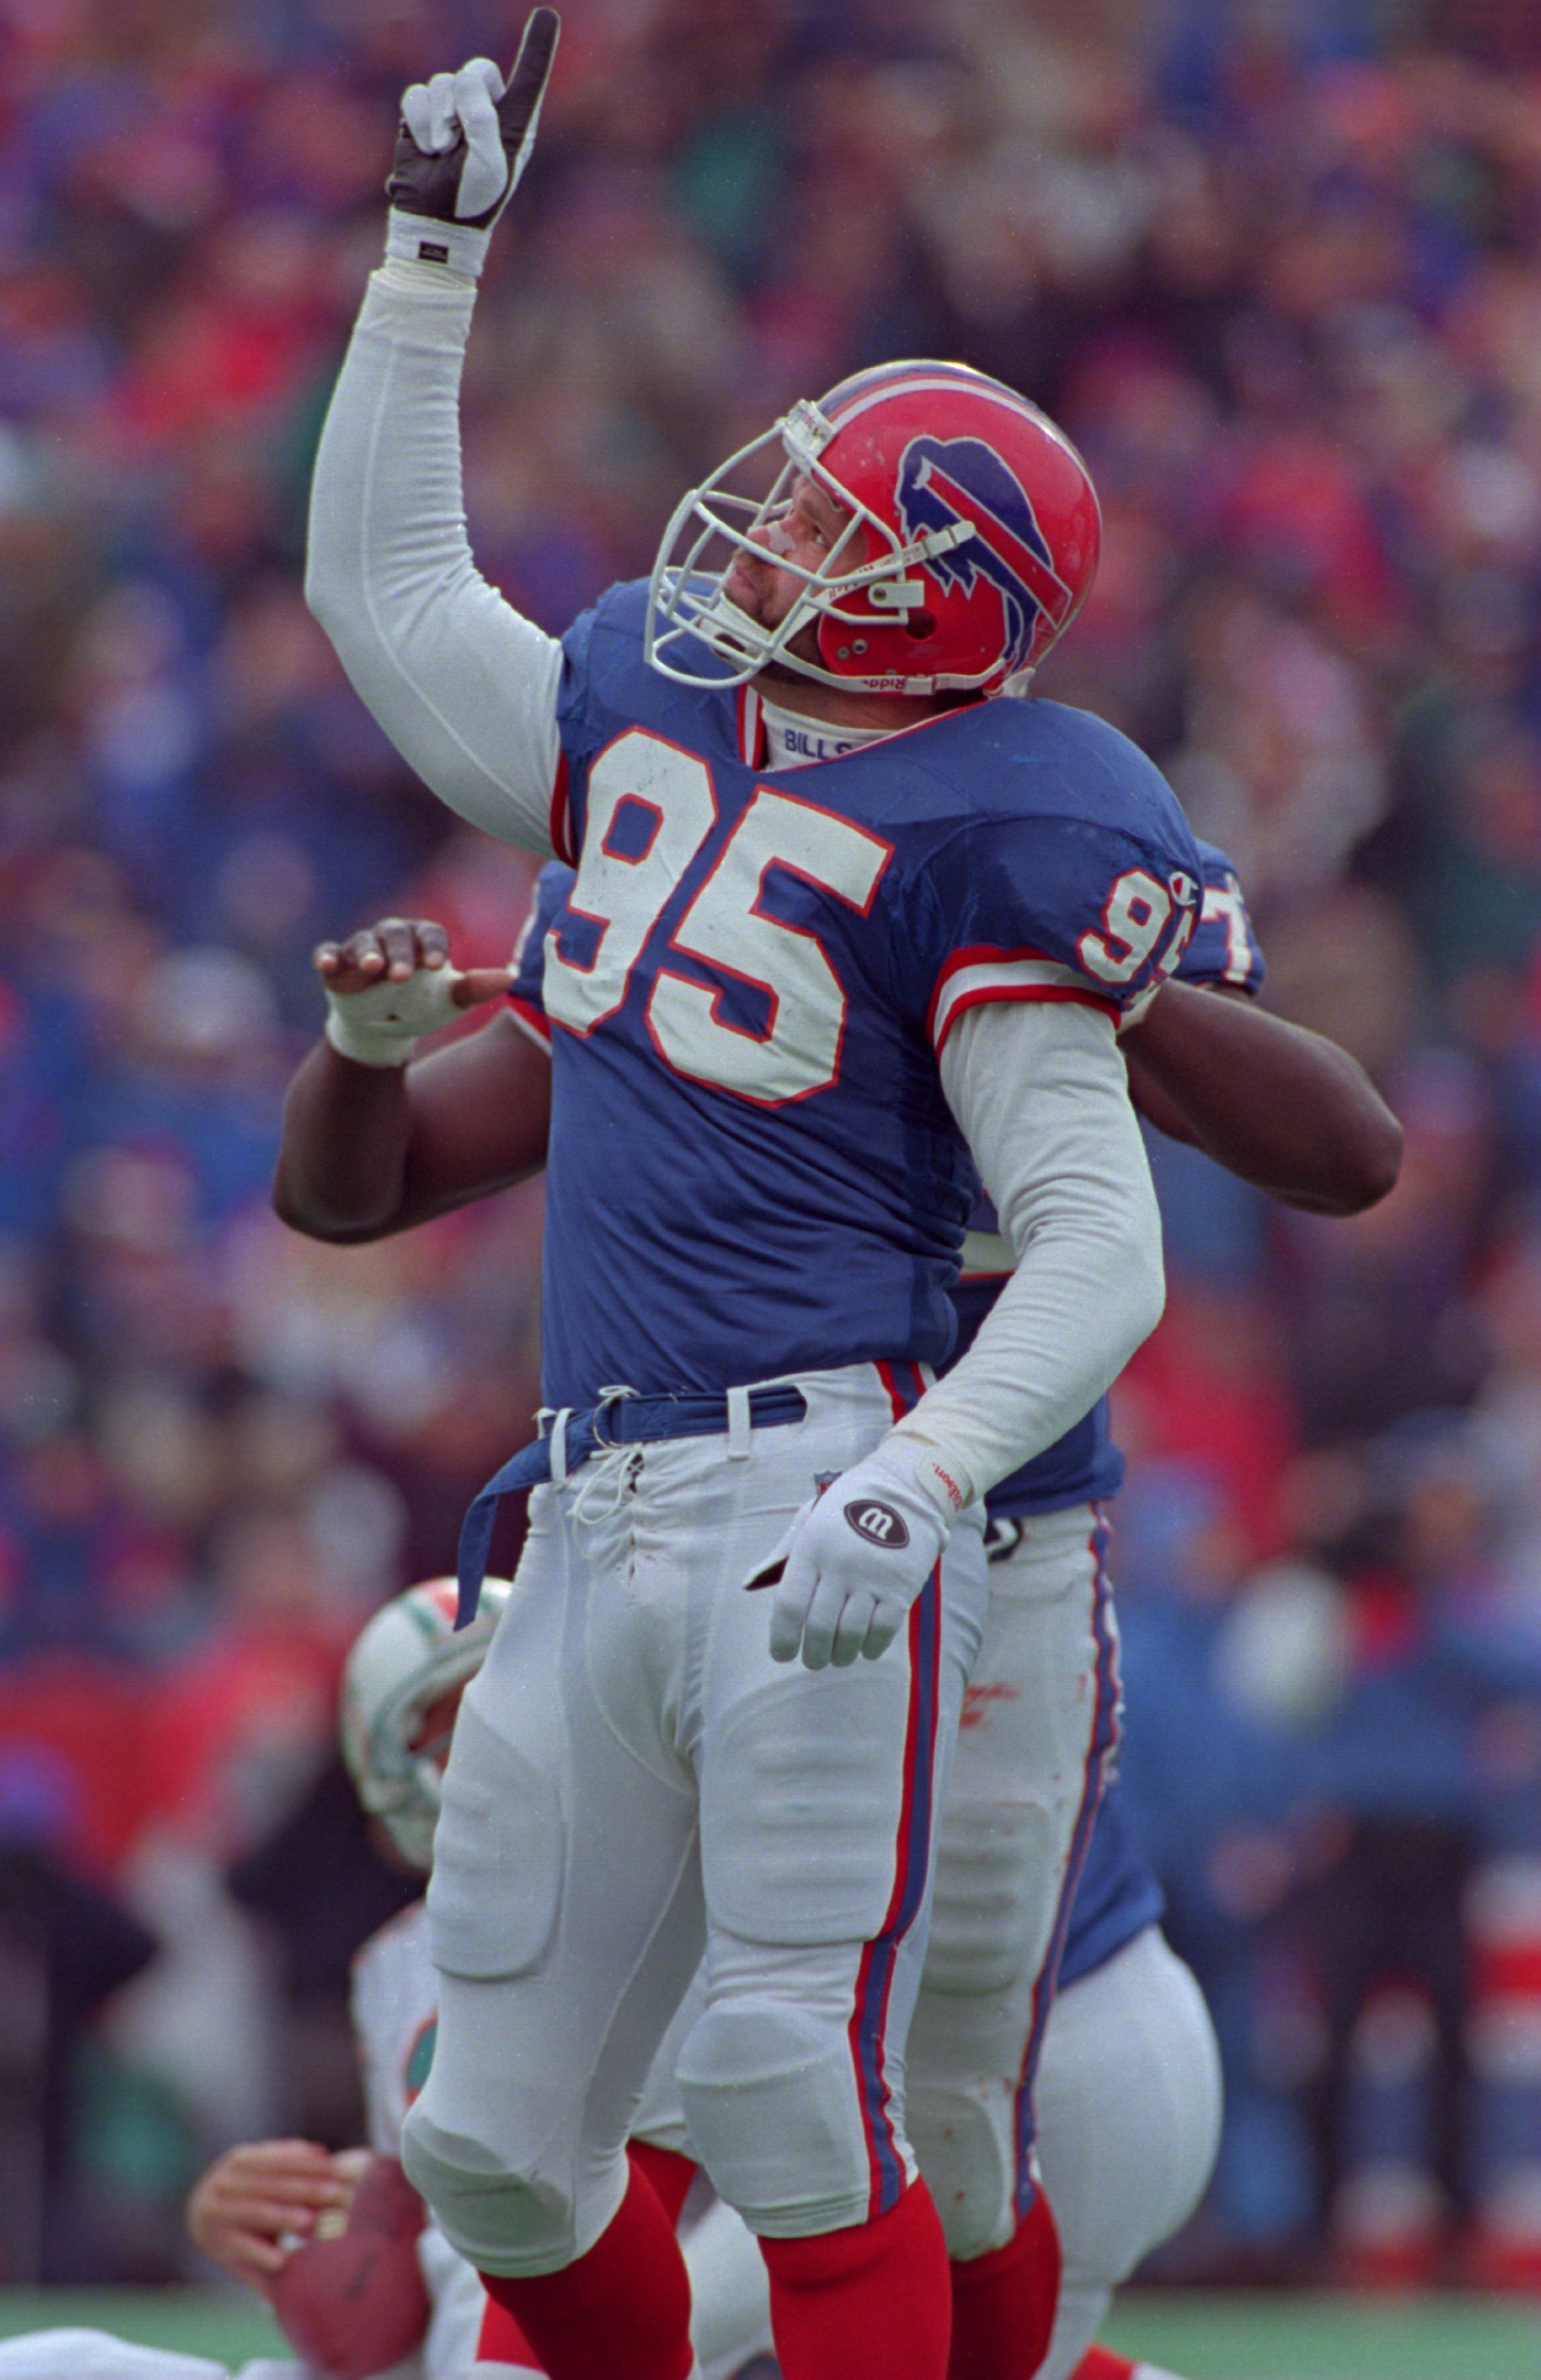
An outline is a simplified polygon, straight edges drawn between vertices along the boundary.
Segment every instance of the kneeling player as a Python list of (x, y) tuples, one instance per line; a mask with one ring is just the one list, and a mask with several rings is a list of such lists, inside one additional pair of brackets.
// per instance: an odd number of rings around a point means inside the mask
[[(195, 2246), (266, 2300), (303, 2360), (249, 2362), (238, 2380), (362, 2380), (389, 2372), (390, 2380), (472, 2380), (486, 2301), (476, 2273), (452, 2250), (400, 2173), (400, 2128), (432, 2057), (436, 1986), (419, 1900), (365, 1943), (354, 1961), (353, 2018), (365, 2089), (370, 2148), (331, 2155), (315, 2143), (288, 2139), (240, 2144), (216, 2160), (190, 2193), (187, 2225)], [(453, 1719), (465, 1687), (480, 1665), (509, 1590), (505, 1582), (486, 1581), (477, 1621), (455, 1633), (455, 1583), (440, 1579), (394, 1598), (365, 1626), (350, 1653), (344, 1685), (343, 1748), (361, 1799), (402, 1864), (426, 1874)], [(56, 2329), (0, 2342), (0, 2380), (230, 2380), (224, 2367), (201, 2357), (127, 2342), (97, 2330)]]

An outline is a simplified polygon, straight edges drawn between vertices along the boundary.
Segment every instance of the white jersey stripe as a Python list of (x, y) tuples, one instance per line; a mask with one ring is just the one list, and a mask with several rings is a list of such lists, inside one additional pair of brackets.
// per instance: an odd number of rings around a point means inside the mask
[(1016, 1257), (1010, 1243), (1000, 1233), (969, 1231), (965, 1232), (960, 1255), (960, 1274), (962, 1279), (995, 1278), (1011, 1275), (1015, 1270)]
[(1071, 999), (1099, 1008), (1117, 1018), (1117, 1002), (1098, 994), (1076, 969), (1039, 957), (995, 958), (959, 966), (940, 982), (933, 1005), (930, 1036), (939, 1052), (958, 1015), (981, 1002), (994, 1000)]

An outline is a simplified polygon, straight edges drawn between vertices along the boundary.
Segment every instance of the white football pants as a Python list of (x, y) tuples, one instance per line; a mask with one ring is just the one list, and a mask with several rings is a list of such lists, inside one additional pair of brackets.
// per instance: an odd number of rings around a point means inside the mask
[[(1038, 2159), (1061, 2238), (1064, 2271), (1051, 2347), (1037, 2380), (1069, 2380), (1105, 2318), (1113, 2291), (1192, 2212), (1208, 2180), (1219, 2142), (1220, 2066), (1213, 2029), (1195, 1979), (1152, 1925), (1099, 1968), (1067, 1986), (1057, 1998), (1047, 2027), (1037, 2072)], [(695, 2301), (692, 2328), (710, 2375), (730, 2374), (770, 2340), (768, 2286), (755, 2243), (732, 2210), (718, 2204), (702, 2219), (686, 2242)]]
[(1195, 1978), (1152, 1925), (1107, 1962), (1065, 1989), (1054, 2005), (1037, 2079), (1038, 2159), (1063, 2250), (1062, 2278), (1050, 2350), (1037, 2380), (1068, 2380), (1101, 2326), (1113, 2291), (1150, 2252), (1173, 2234), (1194, 2211), (1207, 2183), (1219, 2150), (1221, 2113), (1221, 2067), (1213, 2025)]
[(1098, 1509), (1086, 1505), (1024, 1519), (1014, 1550), (989, 1565), (989, 1602), (984, 1642), (966, 1693), (960, 1736), (940, 1819), (931, 1933), (909, 2043), (910, 2136), (955, 2260), (965, 2261), (1005, 2244), (1031, 2200), (1035, 2077), (1074, 1893), (1116, 1737), (1119, 1692), (1116, 1626), (1104, 1563), (1108, 1532)]
[(904, 2048), (928, 1934), (932, 1817), (957, 1732), (965, 1681), (979, 1649), (989, 1594), (978, 1519), (965, 1515), (905, 1633), (877, 1660), (816, 1673), (770, 1659), (768, 1598), (742, 1585), (817, 1487), (868, 1453), (895, 1415), (873, 1366), (798, 1378), (809, 1410), (798, 1424), (618, 1450), (593, 1460), (562, 1486), (535, 1490), (516, 1589), (456, 1722), (428, 1898), (430, 1945), (440, 1977), (440, 2021), (432, 2072), (404, 2129), (403, 2161), (451, 2241), (480, 2269), (513, 2275), (554, 2271), (588, 2251), (613, 2217), (626, 2185), (625, 2143), (658, 2045), (704, 1952), (704, 2004), (680, 2046), (675, 2067), (692, 2141), (717, 2190), (762, 2235), (797, 2237), (856, 2224), (892, 2204), (915, 2169), (904, 2127)]
[[(1074, 1878), (1083, 1859), (1117, 1721), (1116, 1632), (1103, 1563), (1106, 1530), (1092, 1506), (1025, 1519), (1014, 1550), (989, 1566), (989, 1605), (983, 1643), (969, 1685), (940, 1828), (930, 1938), (908, 2046), (906, 2107), (910, 2140), (942, 2220), (951, 2255), (963, 2261), (1006, 2243), (1028, 2201), (1033, 2134), (1032, 2081), (1050, 2004), (1041, 1978), (1060, 1954)], [(649, 2079), (636, 2127), (643, 2136), (694, 2156), (686, 2107), (672, 2070), (705, 1993), (699, 1983), (675, 2017)]]

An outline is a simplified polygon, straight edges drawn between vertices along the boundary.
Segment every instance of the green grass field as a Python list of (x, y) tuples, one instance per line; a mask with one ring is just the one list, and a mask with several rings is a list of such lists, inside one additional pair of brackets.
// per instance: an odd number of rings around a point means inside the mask
[(1465, 2297), (1437, 2297), (1387, 2301), (1319, 2295), (1185, 2295), (1125, 2293), (1108, 2329), (1108, 2341), (1128, 2354), (1147, 2356), (1189, 2380), (1541, 2380), (1541, 2303)]
[[(1541, 2380), (1541, 2303), (1441, 2296), (1386, 2302), (1322, 2296), (1134, 2294), (1122, 2299), (1108, 2337), (1127, 2353), (1147, 2355), (1189, 2380)], [(91, 2325), (134, 2339), (212, 2356), (228, 2363), (284, 2350), (275, 2332), (253, 2301), (201, 2291), (0, 2293), (0, 2337), (58, 2325)]]

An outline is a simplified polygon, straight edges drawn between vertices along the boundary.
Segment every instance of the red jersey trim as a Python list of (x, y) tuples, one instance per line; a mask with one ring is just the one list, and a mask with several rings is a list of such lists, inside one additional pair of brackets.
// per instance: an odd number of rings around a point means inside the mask
[(543, 1012), (519, 995), (510, 992), (507, 997), (509, 1008), (515, 1021), (540, 1048), (549, 1054), (552, 1045), (551, 1026)]
[(957, 974), (967, 969), (987, 966), (1006, 967), (1032, 964), (1054, 969), (1058, 975), (1074, 980), (1075, 971), (1050, 958), (1049, 954), (1032, 946), (1007, 947), (992, 945), (969, 945), (953, 952), (940, 968), (927, 1013), (927, 1031), (934, 1038), (939, 1009), (942, 1003), (948, 984)]
[(958, 1018), (971, 1007), (989, 1002), (1063, 1002), (1085, 1005), (1108, 1016), (1116, 1025), (1121, 1012), (1116, 1005), (1086, 990), (1061, 986), (1006, 984), (994, 986), (983, 985), (959, 994), (949, 1009), (939, 1034), (934, 1037), (939, 1055)]
[(569, 867), (576, 867), (577, 861), (571, 831), (570, 789), (566, 754), (561, 751), (553, 783), (550, 813), (550, 837), (554, 854)]

